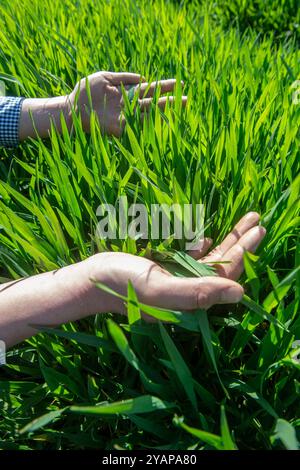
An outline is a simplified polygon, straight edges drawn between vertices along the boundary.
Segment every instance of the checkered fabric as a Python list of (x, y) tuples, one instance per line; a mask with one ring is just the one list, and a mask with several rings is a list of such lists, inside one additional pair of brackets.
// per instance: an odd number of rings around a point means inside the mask
[(20, 114), (23, 98), (19, 97), (0, 97), (0, 147), (13, 147), (19, 144), (18, 132), (19, 134), (19, 124)]

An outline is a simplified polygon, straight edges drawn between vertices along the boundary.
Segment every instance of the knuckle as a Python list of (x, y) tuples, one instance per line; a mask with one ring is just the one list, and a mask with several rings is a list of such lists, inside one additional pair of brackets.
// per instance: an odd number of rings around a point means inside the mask
[(202, 288), (198, 286), (195, 289), (194, 295), (195, 297), (195, 302), (196, 308), (201, 308), (205, 309), (209, 308), (211, 304), (210, 299), (210, 297), (205, 289)]
[(210, 253), (210, 255), (219, 257), (223, 255), (223, 253), (219, 245), (213, 249)]
[(237, 244), (235, 248), (236, 254), (237, 255), (242, 257), (245, 251), (245, 249), (242, 245), (238, 244)]
[(222, 277), (227, 278), (229, 275), (230, 268), (230, 264), (228, 265), (224, 264), (219, 264), (214, 266), (219, 276)]

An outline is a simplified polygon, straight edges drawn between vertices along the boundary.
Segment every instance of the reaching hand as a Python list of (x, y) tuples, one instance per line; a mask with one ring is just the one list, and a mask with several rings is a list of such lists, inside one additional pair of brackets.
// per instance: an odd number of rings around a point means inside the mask
[(245, 250), (254, 252), (265, 235), (265, 228), (258, 226), (259, 215), (252, 212), (243, 217), (233, 230), (218, 247), (203, 258), (211, 243), (207, 238), (201, 250), (192, 252), (199, 262), (211, 263), (215, 261), (230, 261), (230, 264), (216, 264), (219, 275), (214, 277), (190, 278), (175, 277), (156, 263), (145, 258), (123, 253), (103, 253), (95, 255), (82, 262), (56, 270), (2, 285), (0, 291), (0, 325), (1, 337), (9, 347), (39, 332), (33, 325), (51, 326), (80, 319), (90, 315), (105, 312), (126, 313), (124, 302), (115, 296), (97, 288), (91, 279), (101, 282), (122, 295), (126, 295), (128, 280), (132, 282), (140, 302), (154, 306), (176, 310), (191, 310), (199, 308), (208, 308), (214, 304), (233, 303), (239, 301), (243, 294), (243, 288), (235, 282), (243, 271), (243, 254)]
[[(62, 114), (70, 131), (72, 127), (72, 109), (79, 113), (82, 120), (83, 128), (86, 132), (90, 132), (90, 120), (91, 108), (88, 96), (87, 82), (89, 85), (92, 108), (97, 114), (101, 128), (104, 133), (118, 137), (122, 134), (125, 124), (125, 119), (123, 113), (124, 104), (121, 83), (127, 92), (133, 87), (133, 94), (139, 97), (137, 103), (141, 110), (141, 116), (142, 122), (145, 114), (149, 112), (155, 91), (159, 89), (161, 93), (169, 93), (175, 90), (176, 80), (172, 79), (159, 81), (148, 84), (141, 75), (130, 73), (97, 72), (81, 80), (70, 94), (51, 98), (28, 98), (23, 100), (20, 116), (19, 133), (20, 142), (30, 137), (34, 138), (38, 137), (43, 138), (48, 137), (51, 129), (51, 122), (53, 122), (58, 132), (62, 132), (61, 121)], [(158, 98), (158, 106), (164, 110), (168, 99), (171, 105), (175, 100), (174, 96)], [(187, 97), (182, 95), (182, 106), (186, 105)]]
[[(199, 308), (207, 309), (214, 304), (234, 303), (240, 301), (244, 292), (242, 287), (236, 282), (243, 270), (243, 255), (245, 251), (254, 252), (264, 237), (266, 232), (262, 226), (258, 226), (259, 216), (256, 212), (250, 212), (241, 219), (232, 231), (221, 244), (204, 257), (211, 244), (211, 240), (205, 239), (203, 246), (200, 251), (194, 251), (194, 256), (200, 262), (211, 263), (217, 261), (229, 261), (229, 263), (215, 265), (219, 275), (215, 277), (189, 278), (175, 277), (156, 263), (144, 258), (123, 253), (106, 253), (98, 255), (90, 259), (94, 264), (92, 277), (104, 283), (117, 292), (126, 295), (128, 280), (132, 282), (140, 302), (158, 307), (179, 310), (191, 310)], [(94, 312), (100, 296), (102, 300), (101, 311), (110, 311), (125, 313), (125, 306), (121, 300), (108, 294), (99, 294), (95, 293), (90, 299), (92, 303), (91, 308)]]
[[(153, 82), (149, 85), (141, 75), (129, 73), (97, 72), (80, 81), (69, 96), (69, 100), (72, 106), (79, 110), (85, 131), (89, 132), (90, 128), (90, 108), (87, 90), (87, 79), (88, 81), (91, 94), (92, 106), (98, 117), (102, 129), (105, 133), (120, 136), (126, 122), (122, 116), (122, 111), (124, 103), (121, 85), (122, 84), (127, 91), (135, 85), (134, 91), (139, 94), (138, 103), (141, 109), (141, 117), (144, 118), (144, 113), (149, 111), (154, 93), (159, 85), (161, 93), (173, 92), (176, 84), (176, 79), (162, 80), (157, 82)], [(161, 97), (158, 101), (158, 106), (164, 110), (167, 101), (167, 97)], [(183, 95), (181, 104), (186, 105), (187, 97)], [(170, 104), (175, 100), (174, 96), (169, 96)], [(150, 89), (146, 92), (148, 85)]]

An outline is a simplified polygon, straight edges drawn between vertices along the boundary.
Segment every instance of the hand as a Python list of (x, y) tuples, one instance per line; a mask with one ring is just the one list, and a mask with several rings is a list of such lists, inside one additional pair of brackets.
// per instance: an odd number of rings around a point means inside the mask
[(265, 229), (258, 226), (259, 214), (250, 213), (241, 219), (234, 229), (217, 248), (204, 258), (203, 255), (212, 243), (207, 238), (202, 248), (194, 254), (200, 262), (210, 263), (222, 260), (230, 261), (230, 264), (218, 265), (219, 277), (187, 278), (176, 278), (157, 264), (147, 259), (123, 253), (103, 253), (95, 255), (81, 262), (60, 269), (1, 285), (0, 292), (0, 326), (1, 338), (9, 347), (37, 333), (36, 325), (52, 326), (80, 319), (90, 315), (105, 312), (126, 313), (124, 304), (120, 299), (97, 288), (90, 279), (99, 281), (125, 296), (127, 292), (128, 279), (132, 282), (141, 302), (149, 305), (176, 310), (191, 310), (199, 308), (208, 308), (214, 304), (239, 302), (243, 294), (243, 288), (236, 282), (243, 269), (243, 254), (245, 250), (254, 252), (265, 235)]
[[(131, 73), (97, 72), (80, 81), (69, 95), (50, 98), (28, 98), (23, 101), (20, 117), (19, 134), (20, 141), (38, 136), (42, 138), (49, 137), (52, 122), (54, 122), (57, 132), (61, 133), (61, 114), (64, 118), (70, 131), (72, 127), (72, 108), (81, 115), (83, 127), (86, 132), (90, 132), (90, 106), (86, 86), (88, 80), (91, 96), (92, 106), (98, 117), (102, 131), (110, 135), (120, 136), (125, 126), (125, 119), (122, 115), (122, 110), (124, 106), (121, 83), (127, 91), (134, 86), (134, 92), (139, 94), (138, 104), (141, 109), (141, 120), (150, 109), (154, 92), (159, 86), (162, 93), (173, 92), (176, 84), (176, 80), (170, 79), (151, 83), (147, 91), (148, 85), (140, 75)], [(168, 98), (171, 104), (175, 100), (174, 96), (159, 98), (158, 105), (161, 109), (165, 108)], [(186, 105), (187, 97), (182, 95), (182, 105)]]
[[(255, 251), (265, 235), (266, 231), (262, 226), (258, 226), (259, 216), (256, 212), (250, 212), (241, 219), (232, 231), (221, 244), (204, 257), (212, 242), (206, 238), (201, 249), (193, 252), (194, 256), (201, 262), (210, 263), (221, 260), (231, 262), (227, 264), (215, 265), (220, 277), (186, 278), (175, 277), (157, 264), (144, 258), (123, 253), (107, 253), (96, 255), (89, 260), (95, 265), (91, 271), (93, 278), (102, 282), (120, 294), (126, 295), (128, 280), (132, 282), (140, 302), (158, 307), (177, 310), (191, 310), (199, 308), (207, 309), (214, 304), (234, 303), (240, 301), (244, 292), (242, 287), (236, 282), (243, 270), (243, 255), (246, 250), (251, 252)], [(101, 307), (101, 311), (109, 311), (121, 313), (125, 313), (124, 303), (119, 299), (101, 291), (94, 291), (90, 298), (90, 310), (96, 312), (98, 303)]]
[[(149, 111), (155, 90), (159, 86), (162, 93), (173, 92), (176, 84), (176, 79), (163, 80), (151, 83), (148, 91), (145, 93), (148, 86), (149, 85), (141, 75), (129, 73), (97, 72), (80, 81), (69, 96), (69, 101), (70, 105), (79, 111), (81, 115), (84, 131), (90, 132), (90, 107), (87, 90), (87, 81), (88, 79), (91, 96), (93, 109), (97, 114), (101, 128), (105, 133), (119, 137), (123, 130), (126, 121), (122, 115), (123, 104), (124, 106), (121, 84), (128, 90), (135, 85), (135, 93), (139, 94), (138, 103), (142, 112), (141, 116), (143, 120), (145, 112)], [(161, 97), (158, 101), (158, 106), (164, 110), (167, 101), (167, 97)], [(187, 97), (183, 95), (181, 104), (186, 105)], [(174, 96), (169, 97), (170, 103), (174, 101)]]

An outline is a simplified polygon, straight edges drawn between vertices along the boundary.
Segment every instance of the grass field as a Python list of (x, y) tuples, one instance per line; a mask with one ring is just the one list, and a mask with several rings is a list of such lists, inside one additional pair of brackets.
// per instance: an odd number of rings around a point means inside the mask
[[(149, 124), (143, 128), (132, 117), (120, 141), (102, 136), (95, 124), (91, 136), (85, 135), (77, 122), (72, 136), (53, 133), (48, 141), (28, 141), (15, 150), (0, 150), (0, 274), (4, 281), (49, 270), (81, 260), (98, 251), (108, 249), (143, 255), (169, 248), (159, 240), (149, 240), (148, 246), (131, 240), (117, 241), (110, 245), (95, 240), (96, 210), (101, 201), (114, 203), (119, 196), (146, 203), (205, 203), (207, 232), (217, 243), (247, 210), (260, 211), (267, 235), (257, 254), (245, 256), (246, 271), (241, 280), (251, 300), (234, 307), (218, 307), (187, 317), (174, 316), (174, 325), (148, 324), (136, 319), (137, 313), (131, 303), (128, 319), (107, 313), (39, 335), (8, 352), (7, 364), (0, 369), (0, 449), (259, 449), (298, 448), (300, 440), (300, 364), (295, 341), (300, 340), (300, 105), (293, 97), (293, 84), (300, 76), (299, 29), (300, 15), (296, 0), (202, 2), (73, 0), (23, 0), (23, 9), (16, 0), (0, 0), (0, 79), (6, 83), (7, 94), (34, 97), (52, 96), (69, 92), (79, 79), (98, 70), (131, 71), (143, 74), (149, 80), (173, 77), (184, 80), (189, 105), (183, 111), (178, 104), (173, 115), (168, 108), (162, 121), (158, 110), (153, 110)], [(180, 242), (170, 240), (170, 247), (182, 251)]]

